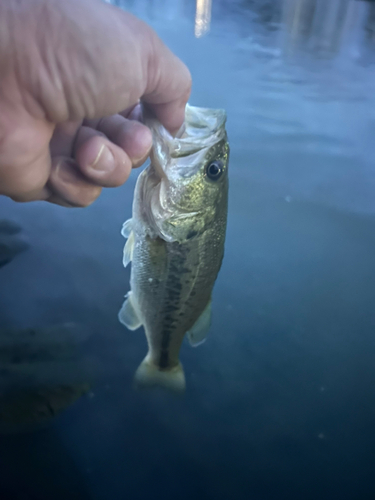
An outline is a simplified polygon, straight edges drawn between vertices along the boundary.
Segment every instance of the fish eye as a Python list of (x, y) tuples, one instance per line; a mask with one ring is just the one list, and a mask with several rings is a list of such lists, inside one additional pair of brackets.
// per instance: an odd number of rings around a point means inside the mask
[(212, 180), (218, 180), (221, 176), (223, 172), (223, 165), (221, 161), (215, 160), (207, 165), (206, 170), (206, 175)]

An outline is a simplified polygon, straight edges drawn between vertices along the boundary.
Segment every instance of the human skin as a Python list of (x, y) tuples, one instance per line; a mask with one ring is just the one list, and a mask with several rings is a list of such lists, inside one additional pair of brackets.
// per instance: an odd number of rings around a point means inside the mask
[(137, 103), (141, 102), (174, 134), (183, 123), (185, 106), (191, 91), (191, 78), (188, 69), (163, 43), (151, 28), (130, 14), (98, 0), (0, 0), (0, 194), (8, 196), (17, 201), (45, 200), (65, 206), (87, 206), (99, 196), (102, 187), (114, 187), (125, 183), (133, 167), (141, 165), (148, 156), (152, 141), (150, 130), (140, 122), (140, 107)]

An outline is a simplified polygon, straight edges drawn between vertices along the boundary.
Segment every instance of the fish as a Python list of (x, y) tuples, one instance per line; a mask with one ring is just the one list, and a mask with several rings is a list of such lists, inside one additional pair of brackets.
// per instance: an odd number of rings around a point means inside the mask
[(150, 163), (138, 176), (133, 198), (132, 217), (123, 224), (122, 235), (127, 239), (123, 253), (123, 264), (125, 268), (131, 261), (130, 289), (118, 315), (119, 321), (131, 331), (144, 326), (149, 351), (135, 373), (135, 387), (140, 388), (160, 387), (177, 392), (184, 392), (186, 385), (184, 371), (178, 355), (185, 335), (193, 347), (205, 341), (211, 322), (211, 301), (212, 291), (223, 260), (228, 208), (228, 179), (229, 147), (226, 129), (226, 110), (195, 107), (187, 104), (185, 114), (185, 123), (175, 138), (153, 117), (145, 121), (152, 133), (153, 144), (150, 156)]

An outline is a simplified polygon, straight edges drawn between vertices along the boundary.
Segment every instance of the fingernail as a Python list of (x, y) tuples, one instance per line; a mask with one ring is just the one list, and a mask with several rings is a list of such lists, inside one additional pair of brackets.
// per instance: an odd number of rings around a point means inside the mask
[(108, 172), (114, 169), (115, 165), (114, 157), (112, 153), (108, 147), (104, 145), (102, 145), (97, 156), (94, 161), (90, 166), (93, 170), (99, 171)]
[(145, 154), (139, 158), (136, 158), (132, 159), (132, 168), (137, 168), (140, 166), (148, 159), (149, 155), (147, 152), (146, 154)]

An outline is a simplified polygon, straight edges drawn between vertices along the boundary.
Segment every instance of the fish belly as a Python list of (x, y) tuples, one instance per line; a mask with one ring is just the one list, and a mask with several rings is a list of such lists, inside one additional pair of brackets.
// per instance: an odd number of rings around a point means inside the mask
[[(223, 246), (209, 244), (211, 232), (207, 231), (202, 237), (182, 243), (175, 242), (169, 243), (160, 238), (146, 237), (135, 243), (132, 266), (131, 286), (138, 309), (141, 313), (149, 347), (148, 360), (160, 370), (169, 370), (179, 365), (179, 353), (183, 339), (186, 333), (195, 323), (209, 303), (213, 286), (222, 261)], [(211, 250), (207, 251), (208, 246)]]

